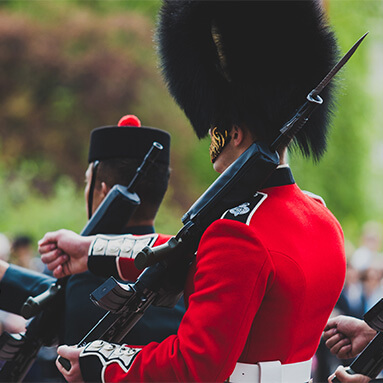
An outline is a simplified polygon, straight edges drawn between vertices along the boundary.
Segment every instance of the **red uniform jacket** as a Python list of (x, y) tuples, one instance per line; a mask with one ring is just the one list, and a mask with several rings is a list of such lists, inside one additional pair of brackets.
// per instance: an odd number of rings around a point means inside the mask
[[(343, 286), (345, 274), (345, 260), (342, 229), (336, 219), (320, 201), (303, 193), (294, 182), (288, 168), (282, 168), (275, 172), (267, 187), (255, 196), (252, 201), (246, 201), (238, 207), (227, 212), (222, 219), (216, 221), (208, 227), (200, 241), (194, 265), (190, 271), (185, 291), (187, 310), (176, 335), (169, 337), (161, 343), (151, 343), (141, 349), (124, 348), (117, 351), (125, 356), (122, 361), (114, 354), (103, 358), (100, 378), (107, 382), (156, 382), (187, 381), (222, 382), (230, 376), (237, 361), (248, 363), (278, 360), (284, 364), (308, 360), (313, 356), (318, 346), (321, 334)], [(85, 379), (87, 373), (83, 363), (91, 353), (91, 349), (84, 351), (80, 359)]]

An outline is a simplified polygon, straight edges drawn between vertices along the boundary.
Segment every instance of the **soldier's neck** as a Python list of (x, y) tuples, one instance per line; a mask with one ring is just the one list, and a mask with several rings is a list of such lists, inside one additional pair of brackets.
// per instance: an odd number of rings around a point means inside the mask
[[(125, 227), (124, 232), (128, 233), (132, 232), (131, 233), (135, 234), (138, 228), (147, 228), (148, 231), (149, 229), (150, 228), (154, 228), (154, 219), (148, 219), (144, 220), (136, 219), (132, 218), (134, 219), (130, 219), (128, 223)], [(142, 234), (144, 233), (139, 233)]]
[(287, 148), (282, 149), (284, 150), (278, 151), (278, 153), (280, 158), (279, 165), (286, 165), (287, 163)]

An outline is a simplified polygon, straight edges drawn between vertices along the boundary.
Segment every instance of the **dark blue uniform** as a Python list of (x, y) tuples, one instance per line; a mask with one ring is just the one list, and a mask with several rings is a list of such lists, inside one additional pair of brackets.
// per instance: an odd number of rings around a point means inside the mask
[[(67, 282), (65, 294), (65, 312), (63, 308), (64, 328), (64, 334), (60, 336), (60, 343), (69, 344), (77, 344), (106, 312), (93, 304), (89, 298), (90, 293), (102, 284), (106, 278), (96, 276), (88, 272), (80, 274), (71, 276)], [(11, 264), (0, 283), (0, 309), (19, 314), (22, 305), (29, 296), (35, 296), (46, 290), (56, 279), (44, 274), (34, 272)], [(160, 342), (171, 334), (176, 334), (179, 325), (185, 310), (183, 299), (181, 299), (174, 309), (161, 308), (152, 306), (130, 332), (124, 341), (130, 344), (144, 345), (152, 341)], [(154, 233), (154, 227), (143, 226), (129, 230), (131, 234), (145, 234)]]

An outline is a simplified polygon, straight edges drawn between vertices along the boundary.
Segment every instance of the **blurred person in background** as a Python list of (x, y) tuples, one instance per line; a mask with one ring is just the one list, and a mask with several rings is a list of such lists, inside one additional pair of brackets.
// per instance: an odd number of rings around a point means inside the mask
[(27, 235), (17, 235), (13, 240), (11, 248), (11, 262), (16, 265), (33, 270), (40, 272), (44, 272), (44, 265), (41, 261), (34, 250), (32, 238)]
[[(362, 319), (366, 309), (366, 297), (364, 287), (361, 278), (361, 273), (348, 261), (347, 266), (345, 284), (332, 315), (333, 318), (339, 315), (346, 315)], [(340, 363), (345, 366), (349, 366), (352, 362), (354, 358), (342, 358), (341, 360), (331, 353), (325, 344), (325, 339), (323, 338), (316, 354), (320, 357), (320, 362), (317, 368), (317, 372), (315, 381), (321, 382), (325, 382), (327, 378), (336, 368)]]
[(382, 283), (383, 271), (380, 263), (374, 261), (371, 266), (365, 270), (362, 274), (361, 279), (363, 285), (363, 289), (365, 298), (365, 311), (367, 311), (379, 301), (383, 296), (383, 287)]
[(361, 274), (349, 261), (347, 264), (345, 284), (336, 306), (339, 314), (347, 315), (355, 317), (361, 319), (366, 310), (366, 292), (361, 279)]
[[(345, 239), (345, 247), (347, 263), (345, 283), (340, 296), (331, 315), (333, 317), (343, 314), (344, 315), (350, 315), (362, 318), (365, 311), (365, 307), (366, 301), (363, 288), (363, 285), (360, 279), (360, 272), (353, 267), (350, 262), (350, 259), (355, 250), (354, 246), (349, 240)], [(314, 382), (325, 382), (330, 374), (334, 371), (339, 364), (339, 359), (334, 355), (330, 351), (325, 345), (325, 341), (322, 336), (321, 341), (315, 355), (312, 372)], [(346, 366), (351, 363), (352, 359), (346, 359), (341, 362)]]
[(383, 226), (378, 222), (370, 221), (365, 223), (362, 229), (362, 233), (360, 243), (360, 247), (356, 249), (354, 253), (351, 258), (351, 263), (353, 267), (361, 272), (366, 270), (378, 259), (382, 258), (381, 250), (382, 248)]

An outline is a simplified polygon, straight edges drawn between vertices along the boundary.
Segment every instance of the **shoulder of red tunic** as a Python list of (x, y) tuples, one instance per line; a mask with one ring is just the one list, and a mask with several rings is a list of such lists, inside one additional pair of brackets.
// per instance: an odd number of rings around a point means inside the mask
[[(200, 381), (224, 381), (233, 369), (245, 345), (252, 322), (266, 292), (274, 277), (275, 269), (267, 249), (251, 227), (239, 221), (222, 217), (211, 224), (203, 234), (197, 252), (193, 280), (196, 290), (189, 298), (189, 307), (176, 335), (168, 338), (160, 344), (152, 343), (139, 351), (133, 362), (122, 366), (120, 361), (101, 356), (92, 349), (92, 355), (82, 354), (81, 361), (93, 359), (100, 365), (96, 369), (106, 381), (122, 381), (126, 380), (139, 381)], [(206, 345), (203, 361), (199, 356), (199, 344)], [(214, 335), (207, 331), (196, 331), (196, 327), (201, 329), (214, 328)], [(228, 318), (227, 312), (233, 313)], [(237, 214), (238, 218), (244, 214)], [(179, 350), (182, 343), (182, 352)], [(219, 354), (214, 350), (220, 350)]]
[(254, 258), (254, 251), (268, 258), (268, 251), (260, 239), (249, 224), (253, 216), (259, 207), (263, 204), (267, 197), (267, 193), (257, 192), (248, 200), (235, 207), (229, 209), (223, 214), (221, 218), (213, 222), (205, 231), (201, 239), (197, 252), (197, 263), (201, 257), (202, 252), (205, 257), (210, 257), (221, 256), (218, 254), (233, 254), (234, 259), (238, 258), (242, 260), (247, 259), (245, 262), (254, 262), (259, 263), (260, 258)]

